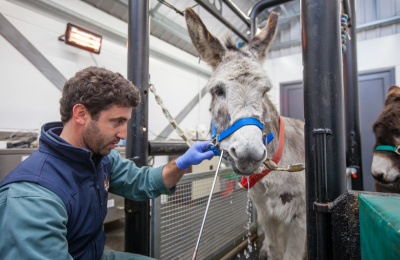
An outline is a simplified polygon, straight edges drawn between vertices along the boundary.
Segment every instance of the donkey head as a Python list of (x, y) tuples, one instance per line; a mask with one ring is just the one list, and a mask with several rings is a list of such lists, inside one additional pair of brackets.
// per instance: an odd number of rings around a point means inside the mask
[[(248, 117), (256, 118), (265, 126), (270, 120), (269, 116), (271, 112), (277, 113), (274, 107), (266, 94), (270, 89), (272, 85), (262, 66), (268, 47), (274, 38), (278, 22), (278, 14), (272, 12), (264, 29), (244, 47), (239, 49), (229, 42), (225, 45), (209, 32), (200, 18), (190, 7), (184, 11), (190, 37), (202, 60), (206, 61), (212, 68), (213, 72), (207, 87), (212, 96), (211, 109), (212, 119), (218, 133), (222, 132), (240, 119)], [(263, 132), (256, 125), (247, 125), (240, 128), (219, 144), (220, 149), (228, 152), (228, 157), (233, 168), (238, 174), (249, 175), (258, 169), (267, 158), (267, 151), (262, 139)]]
[(376, 140), (374, 148), (371, 170), (372, 174), (375, 179), (375, 186), (377, 191), (384, 192), (400, 193), (400, 153), (400, 148), (394, 152), (395, 147), (400, 145), (400, 88), (396, 86), (391, 86), (387, 94), (385, 103), (385, 107), (373, 125), (373, 130), (375, 134)]

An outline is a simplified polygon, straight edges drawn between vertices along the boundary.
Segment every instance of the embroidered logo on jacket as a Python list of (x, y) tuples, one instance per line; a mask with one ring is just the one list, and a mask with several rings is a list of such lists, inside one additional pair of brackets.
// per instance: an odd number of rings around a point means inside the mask
[(108, 192), (109, 186), (109, 178), (108, 180), (107, 176), (105, 176), (104, 183), (104, 188), (106, 192)]

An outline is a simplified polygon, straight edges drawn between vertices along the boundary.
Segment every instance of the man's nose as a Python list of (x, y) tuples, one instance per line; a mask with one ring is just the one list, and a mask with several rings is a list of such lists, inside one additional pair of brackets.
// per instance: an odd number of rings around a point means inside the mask
[(123, 140), (125, 140), (127, 136), (127, 124), (124, 124), (124, 126), (122, 126), (119, 128), (116, 136), (120, 139)]

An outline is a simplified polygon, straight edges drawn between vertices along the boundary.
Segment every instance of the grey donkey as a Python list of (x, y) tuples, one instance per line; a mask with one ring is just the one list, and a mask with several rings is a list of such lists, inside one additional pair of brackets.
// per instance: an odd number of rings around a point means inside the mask
[[(224, 151), (235, 172), (241, 175), (246, 176), (263, 171), (266, 167), (264, 161), (272, 156), (278, 148), (278, 138), (273, 139), (271, 143), (265, 146), (262, 139), (263, 135), (271, 133), (278, 137), (280, 125), (280, 114), (267, 95), (272, 86), (271, 81), (263, 69), (262, 64), (266, 57), (268, 47), (274, 38), (277, 28), (279, 14), (272, 12), (265, 27), (244, 48), (238, 48), (228, 41), (225, 45), (209, 32), (201, 19), (190, 7), (184, 11), (190, 37), (201, 58), (212, 67), (212, 75), (207, 84), (208, 89), (212, 97), (210, 109), (214, 124), (219, 134), (241, 118), (250, 117), (258, 119), (263, 124), (263, 130), (254, 125), (243, 126), (219, 144), (220, 149)], [(305, 252), (306, 230), (305, 176), (304, 171), (296, 172), (284, 172), (272, 171), (253, 186), (250, 190), (250, 196), (257, 209), (258, 221), (265, 235), (262, 247), (260, 251), (260, 259), (302, 259)], [(283, 117), (284, 127), (284, 142), (282, 155), (278, 165), (285, 165), (304, 162), (304, 123), (298, 120)]]

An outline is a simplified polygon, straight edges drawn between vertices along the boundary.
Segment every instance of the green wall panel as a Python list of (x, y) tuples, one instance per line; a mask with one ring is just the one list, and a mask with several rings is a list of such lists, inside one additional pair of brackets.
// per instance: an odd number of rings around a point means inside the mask
[(383, 260), (400, 259), (400, 197), (381, 196), (366, 194), (359, 194), (359, 209), (360, 231), (361, 255), (361, 260), (368, 260), (366, 259), (377, 260), (381, 259)]

